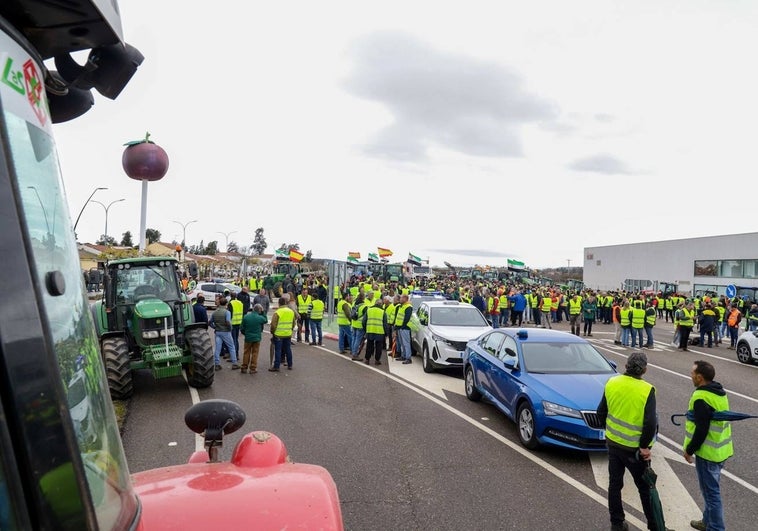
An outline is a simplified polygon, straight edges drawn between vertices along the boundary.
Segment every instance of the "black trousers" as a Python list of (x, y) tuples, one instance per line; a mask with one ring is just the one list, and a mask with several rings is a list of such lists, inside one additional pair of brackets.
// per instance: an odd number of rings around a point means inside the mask
[(652, 513), (650, 498), (650, 489), (647, 483), (643, 480), (642, 475), (647, 466), (647, 462), (636, 459), (636, 450), (626, 450), (608, 445), (608, 452), (609, 461), (608, 466), (609, 475), (608, 498), (608, 507), (612, 524), (621, 524), (625, 519), (625, 513), (623, 507), (621, 491), (623, 487), (625, 470), (629, 470), (639, 493), (643, 511), (648, 521), (648, 528), (654, 531), (665, 531), (656, 529)]
[(692, 328), (693, 327), (683, 326), (679, 325), (680, 335), (680, 343), (679, 348), (686, 350), (688, 347), (689, 338)]

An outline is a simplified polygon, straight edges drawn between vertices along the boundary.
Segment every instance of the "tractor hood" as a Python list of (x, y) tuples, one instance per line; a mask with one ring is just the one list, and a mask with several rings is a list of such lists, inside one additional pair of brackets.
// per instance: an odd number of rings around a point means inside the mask
[(336, 486), (329, 472), (321, 466), (289, 462), (282, 444), (275, 436), (260, 432), (245, 435), (236, 447), (231, 462), (199, 462), (208, 456), (203, 452), (196, 452), (187, 464), (157, 469), (133, 474), (132, 479), (142, 507), (139, 530), (159, 529), (261, 529), (342, 530), (342, 518)]
[(134, 311), (136, 316), (143, 319), (168, 317), (172, 315), (172, 311), (168, 304), (159, 299), (146, 299), (148, 300), (143, 300), (136, 303)]

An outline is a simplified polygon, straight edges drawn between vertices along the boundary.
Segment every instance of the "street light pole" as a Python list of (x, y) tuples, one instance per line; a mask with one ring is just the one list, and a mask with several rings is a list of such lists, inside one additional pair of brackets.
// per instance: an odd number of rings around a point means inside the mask
[(225, 251), (223, 252), (228, 252), (229, 240), (229, 236), (232, 234), (238, 232), (236, 231), (231, 231), (226, 233), (219, 231), (215, 231), (219, 234), (221, 234), (225, 236), (226, 245), (225, 247)]
[(192, 220), (186, 223), (182, 223), (178, 221), (172, 220), (173, 222), (178, 224), (182, 227), (183, 231), (183, 235), (181, 245), (184, 250), (186, 238), (186, 227), (192, 223), (194, 223), (198, 221), (199, 220)]
[(103, 237), (104, 244), (108, 245), (107, 244), (108, 232), (108, 212), (110, 207), (114, 204), (118, 202), (125, 201), (126, 200), (123, 198), (115, 200), (108, 204), (108, 206), (96, 200), (91, 200), (91, 202), (99, 204), (105, 209), (105, 225)]
[(82, 207), (78, 215), (73, 228), (74, 232), (76, 231), (76, 228), (83, 212), (87, 205), (91, 200), (95, 193), (100, 190), (106, 190), (109, 188), (105, 187), (96, 187), (92, 192)]

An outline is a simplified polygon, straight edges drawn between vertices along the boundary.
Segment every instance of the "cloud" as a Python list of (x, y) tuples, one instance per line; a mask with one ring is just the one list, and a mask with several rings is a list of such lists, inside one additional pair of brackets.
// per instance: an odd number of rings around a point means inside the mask
[(436, 146), (472, 156), (485, 157), (521, 157), (523, 153), (520, 130), (526, 124), (555, 121), (559, 113), (555, 105), (526, 91), (518, 74), (504, 66), (437, 50), (407, 34), (381, 31), (355, 41), (351, 47), (352, 68), (345, 83), (346, 90), (355, 96), (380, 103), (392, 114), (393, 124), (378, 132), (364, 151), (371, 156), (408, 161), (424, 161), (429, 147)]
[(606, 174), (630, 174), (631, 172), (627, 166), (619, 159), (609, 154), (599, 154), (576, 160), (568, 166), (570, 170)]

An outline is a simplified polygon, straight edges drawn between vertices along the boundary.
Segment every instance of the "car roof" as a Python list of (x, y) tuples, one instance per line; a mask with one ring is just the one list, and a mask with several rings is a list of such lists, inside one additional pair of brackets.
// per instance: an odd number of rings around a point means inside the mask
[(431, 308), (440, 307), (452, 307), (473, 308), (477, 308), (469, 303), (462, 302), (453, 300), (430, 300), (422, 302)]
[(586, 339), (566, 332), (556, 330), (536, 328), (512, 328), (502, 328), (494, 329), (513, 337), (516, 341), (525, 342), (551, 342), (555, 343), (559, 342), (566, 343), (590, 343)]

